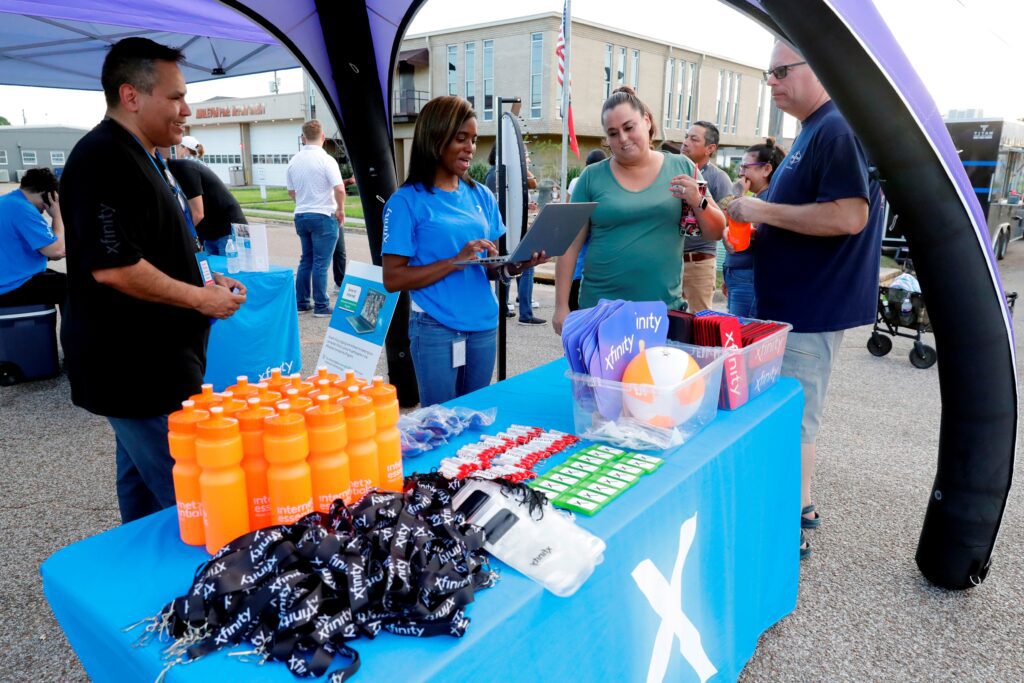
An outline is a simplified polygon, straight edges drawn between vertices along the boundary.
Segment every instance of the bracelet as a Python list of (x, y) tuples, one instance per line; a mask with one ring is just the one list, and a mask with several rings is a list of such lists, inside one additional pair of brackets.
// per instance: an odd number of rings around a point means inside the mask
[(499, 270), (499, 276), (506, 285), (510, 283), (514, 276), (509, 272), (509, 268), (508, 264), (504, 264)]

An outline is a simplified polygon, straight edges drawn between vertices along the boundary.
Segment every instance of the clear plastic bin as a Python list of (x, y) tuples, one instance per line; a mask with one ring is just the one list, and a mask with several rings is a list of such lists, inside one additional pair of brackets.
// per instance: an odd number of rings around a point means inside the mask
[[(788, 335), (792, 328), (789, 324), (781, 323), (783, 328), (745, 348), (726, 350), (723, 367), (721, 398), (719, 405), (723, 410), (734, 410), (772, 387), (780, 376)], [(754, 321), (750, 319), (743, 319), (744, 323)]]
[[(676, 385), (657, 387), (645, 384), (629, 384), (607, 380), (584, 374), (566, 372), (572, 383), (575, 433), (583, 439), (610, 443), (620, 447), (637, 450), (662, 450), (684, 443), (714, 419), (717, 413), (722, 377), (723, 362), (727, 354), (722, 348), (694, 346), (669, 341), (667, 345), (684, 350), (697, 362), (701, 370)], [(634, 415), (631, 406), (642, 408), (647, 415), (640, 417)]]

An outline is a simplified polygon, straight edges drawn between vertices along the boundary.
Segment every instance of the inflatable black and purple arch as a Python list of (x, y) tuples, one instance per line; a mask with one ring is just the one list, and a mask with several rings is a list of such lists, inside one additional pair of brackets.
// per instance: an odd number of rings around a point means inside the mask
[[(886, 195), (900, 218), (928, 304), (938, 349), (942, 406), (938, 466), (915, 559), (924, 575), (938, 586), (957, 589), (976, 585), (986, 578), (1011, 481), (1018, 406), (1012, 329), (982, 210), (932, 100), (872, 3), (862, 0), (722, 0), (800, 48), (866, 148), (885, 181)], [(383, 203), (397, 187), (390, 125), (392, 81), (402, 37), (424, 0), (220, 0), (125, 0), (117, 4), (60, 0), (8, 0), (0, 5), (0, 13), (67, 19), (144, 28), (158, 39), (175, 26), (203, 27), (186, 41), (191, 44), (201, 36), (227, 38), (260, 45), (243, 49), (234, 62), (218, 57), (217, 67), (203, 77), (215, 76), (248, 60), (253, 70), (281, 48), (253, 33), (253, 25), (223, 11), (222, 4), (237, 10), (283, 44), (317, 83), (340, 126), (359, 184), (371, 249), (378, 264), (380, 259)], [(30, 74), (34, 85), (88, 88), (63, 82), (77, 75), (96, 87), (96, 75), (83, 66), (87, 52), (59, 70), (48, 67), (53, 52), (35, 59), (0, 60), (0, 83), (19, 83)], [(404, 406), (418, 401), (403, 314), (395, 317), (388, 339), (388, 366)], [(39, 80), (44, 72), (53, 74), (47, 84)]]

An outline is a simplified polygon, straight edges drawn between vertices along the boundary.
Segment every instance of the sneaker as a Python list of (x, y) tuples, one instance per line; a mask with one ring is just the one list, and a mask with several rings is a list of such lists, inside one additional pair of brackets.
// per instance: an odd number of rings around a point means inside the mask
[(332, 313), (331, 309), (324, 309), (322, 310), (314, 310), (313, 317), (318, 318), (331, 317)]
[(505, 316), (507, 318), (511, 318), (515, 316), (516, 314), (511, 310), (507, 310)]
[(526, 319), (522, 318), (519, 319), (518, 324), (523, 325), (529, 325), (533, 326), (546, 324), (546, 320), (533, 317)]
[(299, 305), (297, 308), (298, 313), (307, 313), (313, 310), (313, 306), (305, 306)]

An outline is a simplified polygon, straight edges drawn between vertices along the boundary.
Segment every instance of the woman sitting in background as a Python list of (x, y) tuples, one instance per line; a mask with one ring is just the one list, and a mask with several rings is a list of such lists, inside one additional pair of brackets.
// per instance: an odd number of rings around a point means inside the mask
[(390, 291), (410, 291), (409, 339), (422, 405), (444, 402), (489, 385), (495, 363), (498, 304), (488, 276), (500, 276), (506, 280), (541, 262), (542, 253), (528, 262), (498, 266), (456, 264), (479, 255), (497, 256), (496, 240), (505, 232), (494, 195), (467, 175), (477, 144), (476, 114), (465, 99), (445, 95), (427, 102), (416, 119), (408, 178), (385, 205), (382, 254), (384, 286)]
[(556, 268), (556, 310), (553, 321), (554, 331), (561, 333), (562, 324), (569, 311), (569, 296), (575, 263), (583, 244), (590, 240), (584, 264), (579, 300), (580, 308), (592, 307), (601, 299), (623, 299), (633, 301), (664, 301), (672, 310), (683, 306), (681, 287), (682, 259), (684, 238), (681, 232), (682, 200), (692, 207), (699, 227), (706, 239), (719, 240), (725, 223), (724, 215), (710, 196), (704, 198), (698, 185), (699, 175), (692, 161), (684, 155), (666, 154), (651, 149), (656, 129), (651, 111), (627, 85), (616, 90), (603, 105), (601, 118), (611, 155), (610, 159), (586, 166), (572, 193), (572, 202), (598, 202), (590, 221), (563, 256), (559, 257)]

